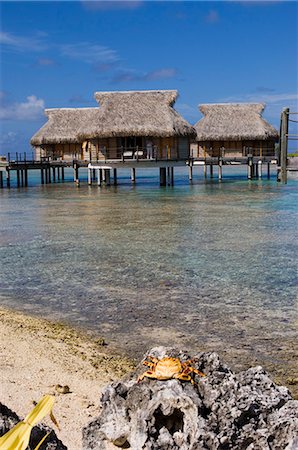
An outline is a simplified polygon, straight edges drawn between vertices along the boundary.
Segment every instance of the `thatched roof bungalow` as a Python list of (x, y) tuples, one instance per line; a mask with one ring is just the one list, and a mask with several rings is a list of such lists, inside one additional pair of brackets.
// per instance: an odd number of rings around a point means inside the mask
[(100, 107), (88, 108), (75, 108), (47, 109), (48, 122), (32, 137), (31, 144), (41, 149), (44, 154), (63, 159), (67, 158), (88, 159), (121, 159), (125, 157), (131, 157), (165, 159), (187, 159), (189, 155), (189, 149), (190, 141), (196, 134), (193, 127), (175, 111), (173, 106), (178, 95), (177, 91), (136, 91), (114, 92), (96, 92), (95, 97)]
[(278, 131), (261, 117), (264, 109), (265, 105), (257, 103), (227, 103), (223, 104), (206, 104), (200, 105), (200, 110), (205, 116), (194, 125), (197, 133), (198, 151), (200, 157), (237, 156), (246, 156), (249, 154), (256, 156), (274, 156), (275, 152), (275, 144), (278, 139)]

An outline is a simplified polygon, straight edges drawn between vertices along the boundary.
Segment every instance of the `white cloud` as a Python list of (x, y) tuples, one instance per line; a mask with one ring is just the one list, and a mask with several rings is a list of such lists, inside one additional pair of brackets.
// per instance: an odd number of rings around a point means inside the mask
[(281, 112), (284, 108), (289, 107), (291, 112), (298, 112), (298, 93), (278, 93), (274, 94), (263, 92), (265, 93), (255, 92), (257, 93), (243, 94), (238, 96), (234, 96), (223, 98), (218, 100), (218, 102), (245, 102), (262, 103), (266, 105), (264, 113), (265, 118), (269, 120), (275, 122), (272, 124), (278, 127)]
[(27, 37), (21, 36), (11, 33), (0, 31), (0, 44), (4, 47), (2, 48), (8, 47), (18, 51), (43, 51), (46, 47), (45, 43), (41, 39), (37, 37)]
[(0, 138), (0, 145), (7, 145), (12, 144), (16, 142), (18, 137), (18, 133), (11, 131), (10, 131), (6, 133), (1, 133)]
[(33, 120), (38, 119), (42, 117), (45, 106), (43, 99), (38, 99), (35, 95), (27, 96), (27, 101), (22, 103), (15, 103), (11, 104), (1, 105), (0, 110), (0, 119), (5, 120)]
[(298, 93), (290, 93), (274, 94), (268, 93), (270, 94), (257, 92), (256, 93), (244, 94), (237, 96), (226, 97), (220, 101), (227, 102), (253, 102), (273, 104), (278, 104), (298, 101)]
[(136, 70), (127, 69), (123, 69), (116, 74), (112, 80), (112, 83), (129, 82), (147, 82), (172, 78), (177, 75), (177, 70), (174, 68), (163, 68), (153, 71), (141, 73)]
[(86, 42), (82, 42), (77, 44), (66, 44), (61, 46), (61, 54), (70, 58), (82, 61), (93, 64), (100, 63), (110, 63), (118, 61), (120, 59), (116, 51), (107, 47), (100, 45)]

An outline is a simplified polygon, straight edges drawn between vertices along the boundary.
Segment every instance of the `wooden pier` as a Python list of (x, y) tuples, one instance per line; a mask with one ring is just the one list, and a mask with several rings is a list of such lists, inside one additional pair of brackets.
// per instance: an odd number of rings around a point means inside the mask
[[(140, 159), (87, 161), (77, 160), (52, 160), (48, 159), (35, 160), (33, 159), (29, 160), (19, 155), (18, 159), (0, 160), (0, 188), (11, 188), (11, 173), (16, 172), (16, 181), (17, 187), (27, 187), (29, 183), (29, 171), (36, 170), (40, 171), (40, 180), (41, 184), (47, 184), (64, 181), (65, 179), (65, 168), (73, 168), (73, 181), (80, 187), (80, 168), (87, 168), (87, 179), (88, 185), (106, 186), (118, 184), (118, 170), (125, 169), (130, 169), (132, 184), (136, 183), (138, 170), (141, 169), (152, 169), (156, 168), (159, 172), (160, 186), (170, 186), (174, 185), (175, 167), (188, 167), (189, 182), (192, 183), (194, 176), (194, 171), (199, 172), (201, 168), (203, 177), (212, 179), (216, 177), (219, 181), (224, 178), (225, 167), (230, 166), (247, 166), (247, 180), (260, 179), (264, 177), (270, 178), (272, 166), (277, 169), (278, 176), (280, 176), (280, 166), (278, 166), (278, 159), (273, 157), (257, 157), (250, 155), (246, 157), (195, 158), (191, 158), (186, 161), (172, 161), (145, 160)], [(285, 170), (294, 170), (291, 166)]]
[(6, 187), (11, 188), (11, 173), (16, 172), (16, 179), (17, 187), (27, 187), (29, 182), (28, 177), (29, 170), (39, 170), (40, 174), (41, 184), (47, 184), (61, 180), (64, 181), (64, 168), (73, 166), (73, 161), (50, 161), (48, 157), (41, 160), (29, 159), (26, 158), (26, 154), (17, 154), (17, 158), (11, 159), (9, 154), (8, 159), (0, 159), (0, 188)]
[(138, 169), (151, 169), (155, 168), (159, 170), (160, 186), (174, 185), (174, 173), (175, 167), (183, 167), (187, 166), (189, 171), (189, 181), (193, 182), (193, 172), (195, 168), (203, 168), (204, 177), (207, 178), (209, 173), (211, 180), (214, 176), (214, 169), (217, 169), (218, 179), (221, 180), (224, 175), (224, 167), (235, 165), (247, 165), (247, 179), (262, 178), (266, 169), (267, 176), (269, 179), (271, 165), (278, 162), (273, 158), (261, 158), (249, 157), (247, 158), (192, 158), (186, 161), (177, 161), (133, 160), (86, 161), (77, 160), (69, 161), (31, 160), (22, 159), (5, 161), (0, 161), (0, 188), (11, 188), (11, 173), (15, 171), (16, 177), (17, 187), (27, 187), (29, 182), (28, 177), (29, 170), (36, 170), (40, 171), (40, 176), (41, 184), (47, 184), (64, 181), (65, 177), (64, 172), (65, 168), (73, 168), (73, 180), (79, 187), (80, 183), (79, 169), (83, 167), (88, 169), (88, 185), (92, 185), (95, 181), (98, 186), (110, 185), (112, 180), (113, 184), (117, 185), (118, 181), (117, 177), (119, 169), (130, 169), (131, 173), (131, 182), (135, 184)]

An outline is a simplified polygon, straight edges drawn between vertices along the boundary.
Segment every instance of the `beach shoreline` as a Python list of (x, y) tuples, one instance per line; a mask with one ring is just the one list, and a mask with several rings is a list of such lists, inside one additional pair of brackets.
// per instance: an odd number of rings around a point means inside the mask
[[(99, 404), (102, 388), (110, 382), (120, 378), (126, 373), (133, 369), (134, 363), (125, 357), (121, 357), (104, 345), (102, 340), (89, 337), (82, 332), (63, 324), (53, 322), (1, 307), (0, 312), (1, 360), (0, 367), (1, 377), (1, 402), (16, 413), (21, 418), (27, 415), (34, 405), (38, 401), (46, 394), (55, 394), (54, 414), (60, 425), (60, 432), (48, 418), (42, 422), (54, 429), (59, 439), (71, 450), (79, 450), (82, 446), (81, 440), (82, 428), (87, 425), (90, 420), (99, 414)], [(62, 393), (59, 387), (68, 386), (70, 393)]]
[[(45, 394), (52, 394), (56, 397), (54, 412), (62, 431), (57, 431), (49, 419), (43, 422), (54, 429), (57, 435), (70, 450), (79, 450), (81, 445), (82, 428), (100, 413), (99, 401), (103, 387), (113, 381), (119, 379), (135, 367), (135, 362), (127, 357), (122, 355), (114, 348), (105, 344), (103, 339), (68, 325), (33, 316), (0, 306), (1, 362), (0, 366), (1, 392), (1, 402), (11, 409), (22, 418), (28, 413), (35, 403)], [(282, 367), (271, 366), (265, 368), (276, 383), (286, 385), (294, 398), (298, 398), (296, 374), (284, 372)], [(224, 358), (228, 365), (235, 360), (236, 356), (232, 353)], [(68, 386), (70, 393), (62, 393), (59, 387)], [(254, 361), (246, 361), (247, 367), (256, 365)], [(244, 370), (245, 366), (239, 369)]]

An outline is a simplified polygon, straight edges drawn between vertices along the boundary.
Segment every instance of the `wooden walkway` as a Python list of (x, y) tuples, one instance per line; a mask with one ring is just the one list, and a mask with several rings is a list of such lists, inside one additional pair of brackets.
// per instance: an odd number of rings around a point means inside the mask
[[(189, 181), (193, 181), (193, 171), (195, 168), (202, 167), (204, 176), (214, 178), (214, 169), (216, 169), (217, 179), (222, 180), (225, 166), (247, 166), (247, 179), (259, 179), (265, 176), (270, 177), (271, 166), (274, 166), (278, 170), (277, 159), (273, 157), (255, 157), (249, 156), (247, 157), (197, 158), (191, 158), (187, 161), (135, 159), (117, 160), (84, 161), (80, 160), (51, 160), (47, 159), (39, 160), (30, 160), (22, 159), (6, 161), (7, 160), (0, 160), (0, 188), (11, 187), (11, 173), (16, 172), (16, 181), (17, 187), (24, 187), (28, 186), (29, 171), (36, 170), (40, 171), (40, 176), (41, 184), (45, 184), (54, 183), (58, 181), (64, 181), (65, 177), (64, 172), (65, 168), (73, 168), (73, 179), (78, 186), (80, 183), (79, 170), (83, 167), (88, 169), (88, 183), (90, 186), (94, 182), (98, 185), (110, 185), (113, 178), (113, 184), (117, 184), (117, 169), (130, 169), (131, 173), (131, 181), (135, 183), (137, 170), (146, 168), (149, 169), (155, 168), (159, 170), (161, 186), (174, 184), (174, 171), (175, 167), (188, 167), (189, 175)], [(295, 170), (292, 164), (288, 168), (288, 170)]]

